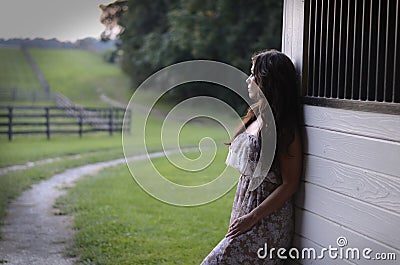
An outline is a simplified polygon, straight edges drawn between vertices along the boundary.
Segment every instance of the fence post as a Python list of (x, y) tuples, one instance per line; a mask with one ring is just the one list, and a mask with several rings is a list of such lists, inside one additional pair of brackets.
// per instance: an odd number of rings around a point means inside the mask
[(128, 125), (128, 134), (132, 133), (131, 132), (131, 115), (132, 113), (130, 109), (128, 111), (128, 122), (129, 120)]
[(79, 118), (78, 123), (79, 127), (78, 131), (80, 139), (82, 136), (82, 132), (83, 116), (83, 112), (82, 108), (79, 112)]
[(111, 137), (113, 134), (113, 112), (111, 107), (109, 110), (109, 133)]
[(51, 139), (50, 138), (50, 122), (49, 107), (45, 107), (45, 111), (46, 123), (46, 132), (47, 140)]
[[(115, 109), (115, 111), (114, 120), (117, 122), (115, 123), (119, 123), (119, 109)], [(117, 127), (116, 130), (117, 131), (119, 124), (115, 126)]]
[(12, 129), (13, 113), (13, 107), (9, 106), (8, 109), (8, 140), (11, 141), (12, 141)]
[(131, 131), (131, 111), (130, 109), (126, 109), (126, 111), (124, 115), (122, 117), (123, 132), (127, 132), (129, 135)]

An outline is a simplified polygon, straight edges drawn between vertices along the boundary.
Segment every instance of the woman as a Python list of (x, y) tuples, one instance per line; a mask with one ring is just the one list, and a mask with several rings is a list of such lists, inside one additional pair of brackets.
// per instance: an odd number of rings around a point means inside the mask
[[(226, 163), (238, 169), (241, 174), (233, 204), (229, 228), (227, 234), (203, 261), (202, 265), (211, 264), (283, 264), (282, 254), (288, 256), (287, 252), (277, 255), (277, 251), (280, 247), (289, 250), (293, 232), (293, 209), (291, 198), (297, 189), (302, 168), (302, 155), (301, 138), (298, 127), (297, 87), (297, 78), (295, 68), (290, 59), (283, 53), (273, 50), (256, 53), (252, 58), (251, 74), (246, 81), (248, 87), (249, 97), (258, 101), (251, 106), (243, 120), (244, 127), (239, 130), (231, 142)], [(265, 123), (266, 99), (269, 103), (275, 120), (276, 130), (276, 146), (274, 159), (270, 170), (263, 174), (255, 175), (254, 170), (256, 162), (264, 163), (260, 154), (262, 136), (267, 127)], [(275, 252), (271, 251), (275, 247)]]

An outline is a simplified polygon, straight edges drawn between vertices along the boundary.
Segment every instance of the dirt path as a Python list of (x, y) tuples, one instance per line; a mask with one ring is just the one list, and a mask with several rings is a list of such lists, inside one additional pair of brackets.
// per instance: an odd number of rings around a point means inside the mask
[[(66, 247), (71, 243), (73, 233), (72, 226), (72, 216), (58, 215), (56, 210), (53, 206), (57, 198), (66, 193), (65, 187), (69, 187), (73, 186), (76, 180), (86, 175), (91, 175), (105, 168), (125, 163), (125, 158), (87, 165), (67, 170), (35, 185), (31, 189), (26, 191), (18, 198), (8, 206), (7, 215), (2, 228), (2, 238), (0, 242), (0, 263), (20, 265), (34, 264), (41, 265), (69, 265), (74, 263), (74, 259), (64, 256)], [(165, 153), (178, 153), (178, 149), (164, 152), (157, 152), (149, 154), (150, 158), (160, 157), (165, 155)], [(139, 160), (147, 158), (147, 155), (137, 155), (127, 160)], [(196, 148), (188, 148), (182, 151), (199, 150)]]
[(33, 161), (26, 162), (25, 164), (14, 165), (1, 168), (0, 169), (0, 176), (5, 174), (11, 171), (24, 170), (34, 166), (41, 165), (49, 164), (57, 161), (61, 161), (65, 159), (79, 159), (85, 156), (102, 153), (104, 151), (91, 151), (93, 152), (81, 153), (82, 154), (67, 155), (59, 157), (49, 158), (41, 160)]

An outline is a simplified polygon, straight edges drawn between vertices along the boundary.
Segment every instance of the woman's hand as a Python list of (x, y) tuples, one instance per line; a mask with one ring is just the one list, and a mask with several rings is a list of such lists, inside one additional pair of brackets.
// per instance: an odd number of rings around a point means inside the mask
[(256, 218), (252, 215), (251, 214), (247, 214), (245, 215), (240, 217), (234, 220), (230, 226), (227, 233), (225, 237), (229, 237), (230, 236), (235, 237), (251, 229), (257, 222)]

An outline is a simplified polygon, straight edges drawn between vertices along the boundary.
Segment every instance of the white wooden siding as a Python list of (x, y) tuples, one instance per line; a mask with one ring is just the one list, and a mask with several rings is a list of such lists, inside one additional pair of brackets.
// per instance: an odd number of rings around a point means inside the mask
[[(340, 236), (345, 236), (349, 243), (348, 247), (356, 247), (361, 250), (367, 247), (372, 249), (374, 253), (395, 253), (400, 259), (400, 139), (399, 135), (400, 127), (400, 116), (344, 110), (313, 106), (303, 106), (304, 110), (303, 139), (304, 145), (304, 170), (300, 187), (295, 199), (296, 211), (296, 231), (293, 245), (298, 248), (315, 246), (319, 249), (330, 246), (336, 247), (336, 239)], [(320, 261), (306, 259), (294, 262), (300, 264), (376, 264), (377, 260), (341, 260), (328, 258)], [(396, 264), (396, 261), (385, 261), (385, 264)]]
[[(339, 236), (347, 237), (348, 247), (361, 249), (370, 248), (374, 253), (395, 253), (397, 260), (393, 261), (359, 260), (332, 259), (316, 260), (309, 259), (288, 261), (289, 265), (308, 264), (397, 264), (400, 259), (400, 115), (394, 115), (303, 105), (303, 114), (304, 170), (299, 191), (295, 197), (296, 226), (293, 246), (299, 249), (306, 247), (313, 247), (317, 250), (330, 245), (336, 247), (336, 241)], [(303, 64), (304, 0), (284, 0), (282, 46), (282, 51), (292, 59), (300, 76), (305, 77)]]
[(310, 126), (336, 131), (382, 139), (400, 142), (400, 119), (398, 115), (391, 115), (387, 114), (383, 115), (378, 113), (354, 111), (330, 108), (329, 111), (323, 111), (327, 108), (318, 108), (322, 111), (316, 111), (316, 107), (312, 106), (304, 105), (304, 123)]
[[(312, 258), (308, 258), (304, 259), (300, 262), (296, 261), (299, 262), (296, 264), (309, 265), (343, 265), (356, 264), (346, 259), (338, 259), (340, 258), (335, 259), (329, 258), (329, 254), (324, 254), (323, 258), (318, 258), (318, 257), (322, 251), (320, 250), (324, 247), (327, 248), (330, 246), (322, 246), (309, 239), (302, 237), (298, 235), (295, 235), (293, 240), (296, 245), (301, 245), (303, 249), (304, 248), (311, 248), (316, 250), (317, 257), (316, 259)], [(336, 247), (333, 245), (332, 243), (332, 247)], [(307, 252), (305, 256), (307, 257)]]
[(378, 173), (368, 170), (363, 169), (326, 159), (310, 155), (305, 155), (304, 164), (313, 166), (305, 167), (303, 179), (309, 183), (314, 184), (332, 191), (358, 199), (364, 202), (369, 203), (380, 208), (395, 212), (400, 214), (400, 178)]
[(400, 240), (399, 233), (394, 232), (399, 230), (400, 219), (400, 215), (391, 213), (390, 211), (384, 210), (369, 204), (361, 202), (357, 199), (334, 192), (310, 183), (305, 182), (301, 187), (299, 194), (296, 200), (296, 206), (300, 208), (324, 217), (324, 218), (365, 236), (370, 237), (391, 247), (395, 248), (400, 245)]
[(303, 29), (298, 26), (303, 24), (304, 16), (302, 11), (304, 8), (304, 0), (296, 1), (290, 0), (292, 1), (284, 1), (283, 27), (282, 42), (282, 50), (285, 54), (291, 58), (300, 76), (301, 76), (302, 63), (303, 59)]
[[(365, 248), (371, 248), (376, 253), (395, 253), (400, 256), (399, 251), (393, 248), (387, 246), (370, 238), (353, 231), (353, 230), (343, 227), (341, 224), (328, 220), (320, 215), (298, 209), (296, 211), (296, 240), (297, 244), (302, 247), (307, 246), (312, 239), (320, 247), (327, 247), (330, 245), (333, 247), (337, 247), (336, 239), (341, 236), (345, 236), (348, 242), (348, 247), (353, 248), (357, 247), (361, 251)], [(376, 260), (367, 260), (363, 259), (361, 264), (376, 264)], [(317, 229), (323, 227), (324, 231)], [(307, 263), (303, 262), (301, 263), (305, 264)], [(388, 264), (392, 264), (389, 261)]]
[[(325, 158), (345, 164), (356, 166), (364, 169), (394, 176), (400, 176), (400, 143), (346, 133), (333, 131), (306, 126), (304, 131), (305, 153)], [(315, 111), (323, 111), (321, 108)]]

